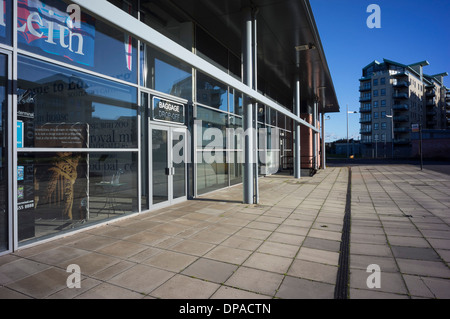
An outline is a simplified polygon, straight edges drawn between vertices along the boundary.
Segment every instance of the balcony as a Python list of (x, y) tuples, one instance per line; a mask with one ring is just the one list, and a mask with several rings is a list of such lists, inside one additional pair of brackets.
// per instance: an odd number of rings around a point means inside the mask
[(407, 104), (400, 104), (398, 105), (394, 105), (392, 106), (393, 110), (401, 111), (405, 111), (409, 110), (409, 105)]
[(364, 124), (371, 123), (372, 121), (372, 119), (370, 118), (361, 118), (359, 121), (359, 123)]
[(396, 127), (398, 128), (394, 128), (394, 132), (397, 133), (409, 133), (410, 131), (409, 127)]
[(426, 103), (426, 105), (427, 107), (432, 106), (436, 106), (436, 101), (434, 100), (428, 100)]
[(362, 102), (366, 102), (371, 101), (371, 97), (370, 96), (366, 97), (368, 96), (364, 97), (360, 97), (360, 100), (358, 101)]
[(360, 132), (360, 134), (366, 134), (364, 135), (371, 134), (372, 134), (372, 129), (364, 128), (366, 129), (361, 129)]
[(407, 99), (408, 97), (408, 93), (402, 93), (404, 92), (398, 93), (399, 92), (393, 94), (393, 96), (394, 99)]
[(370, 91), (372, 89), (371, 85), (362, 85), (359, 87), (359, 91), (361, 92), (366, 91)]
[(407, 81), (398, 81), (393, 83), (393, 87), (399, 88), (402, 87), (407, 87), (409, 86), (409, 82)]
[(426, 92), (426, 97), (429, 98), (434, 97), (436, 96), (436, 92), (433, 90), (434, 91)]
[(361, 107), (360, 109), (360, 113), (370, 113), (372, 110), (372, 108), (370, 107)]
[(395, 77), (397, 78), (407, 76), (409, 75), (409, 72), (407, 71), (400, 71), (391, 75), (393, 76), (391, 77)]
[(434, 116), (438, 113), (434, 110), (430, 110), (426, 112), (426, 115), (429, 116)]
[(409, 122), (409, 116), (395, 116), (394, 115), (393, 120), (396, 122)]

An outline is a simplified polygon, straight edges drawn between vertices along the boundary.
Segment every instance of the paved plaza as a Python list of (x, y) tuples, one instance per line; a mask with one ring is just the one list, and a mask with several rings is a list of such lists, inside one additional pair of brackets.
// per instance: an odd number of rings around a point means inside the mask
[[(411, 165), (360, 165), (350, 167), (328, 167), (312, 177), (306, 176), (299, 180), (283, 174), (260, 178), (260, 203), (256, 205), (242, 204), (242, 189), (240, 185), (207, 194), (198, 199), (185, 202), (168, 208), (141, 214), (22, 250), (0, 257), (0, 298), (35, 298), (82, 299), (91, 298), (234, 299), (333, 299), (337, 289), (345, 290), (348, 298), (450, 298), (450, 180), (449, 175)], [(77, 264), (81, 271), (80, 288), (67, 288), (67, 266)], [(341, 242), (345, 231), (350, 233), (350, 243)], [(379, 272), (367, 272), (370, 265), (379, 266)], [(349, 225), (343, 223), (347, 212), (350, 216)], [(345, 260), (343, 247), (347, 247), (349, 252)], [(346, 259), (349, 268), (343, 266)]]

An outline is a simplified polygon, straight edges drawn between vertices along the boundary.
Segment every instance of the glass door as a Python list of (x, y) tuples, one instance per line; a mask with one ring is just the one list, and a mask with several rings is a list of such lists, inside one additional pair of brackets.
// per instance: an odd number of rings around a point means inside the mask
[(155, 124), (150, 122), (149, 136), (151, 147), (149, 168), (150, 167), (149, 177), (151, 193), (151, 203), (152, 207), (163, 205), (169, 205), (186, 199), (187, 178), (186, 177), (186, 129)]

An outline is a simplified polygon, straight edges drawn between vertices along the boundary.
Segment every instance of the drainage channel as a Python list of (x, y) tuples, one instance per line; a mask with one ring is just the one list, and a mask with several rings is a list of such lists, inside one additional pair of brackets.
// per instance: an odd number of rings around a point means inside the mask
[(348, 295), (349, 273), (349, 265), (350, 243), (350, 235), (351, 213), (351, 184), (352, 172), (351, 167), (348, 167), (349, 171), (348, 180), (348, 185), (346, 199), (346, 203), (343, 228), (341, 240), (339, 260), (339, 264), (335, 289), (334, 296), (335, 299), (347, 299)]

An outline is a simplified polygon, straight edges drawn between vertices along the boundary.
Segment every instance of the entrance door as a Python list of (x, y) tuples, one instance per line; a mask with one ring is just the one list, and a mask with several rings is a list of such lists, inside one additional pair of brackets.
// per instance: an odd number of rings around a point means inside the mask
[(150, 189), (151, 204), (152, 208), (156, 206), (170, 205), (180, 201), (186, 200), (187, 189), (186, 158), (187, 160), (186, 149), (187, 145), (185, 128), (173, 127), (160, 125), (149, 122), (149, 137), (151, 149), (149, 168), (150, 166), (149, 178), (151, 186)]

